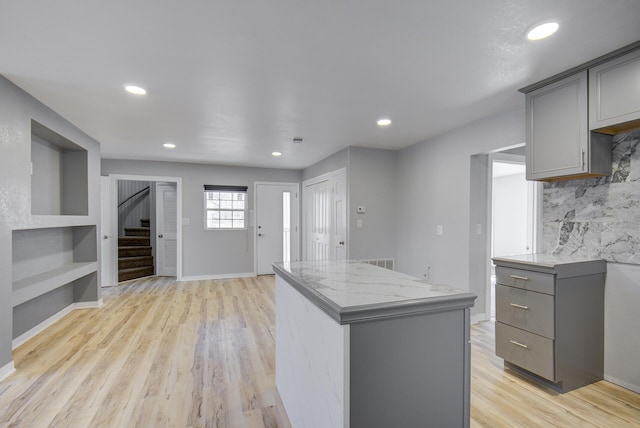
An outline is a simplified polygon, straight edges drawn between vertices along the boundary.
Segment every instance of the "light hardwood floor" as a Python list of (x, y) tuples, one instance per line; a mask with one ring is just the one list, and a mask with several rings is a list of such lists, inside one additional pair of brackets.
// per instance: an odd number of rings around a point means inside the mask
[[(274, 387), (274, 327), (273, 276), (217, 281), (176, 282), (169, 278), (141, 279), (103, 290), (104, 305), (99, 309), (76, 310), (13, 352), (17, 372), (0, 383), (0, 427), (216, 427), (288, 427), (289, 423)], [(537, 385), (504, 368), (493, 352), (493, 324), (482, 323), (472, 327), (472, 427), (609, 427), (640, 426), (640, 395), (603, 381), (567, 394), (561, 395)]]

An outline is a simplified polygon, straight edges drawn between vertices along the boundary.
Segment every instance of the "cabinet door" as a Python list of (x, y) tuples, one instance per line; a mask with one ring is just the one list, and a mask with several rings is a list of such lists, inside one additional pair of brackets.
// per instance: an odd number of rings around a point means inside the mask
[(617, 129), (616, 125), (620, 125), (626, 122), (638, 121), (640, 126), (640, 49), (607, 62), (589, 70), (589, 89), (590, 129), (612, 128), (604, 131), (612, 134), (623, 127)]
[(582, 72), (528, 93), (526, 97), (526, 139), (526, 154), (527, 180), (537, 180), (582, 174), (587, 172), (586, 161), (588, 154), (588, 140), (587, 79), (587, 71)]

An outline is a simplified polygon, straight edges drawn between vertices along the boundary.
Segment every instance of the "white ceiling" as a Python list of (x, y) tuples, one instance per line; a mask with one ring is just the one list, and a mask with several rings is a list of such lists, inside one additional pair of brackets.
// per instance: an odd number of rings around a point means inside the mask
[[(349, 145), (399, 149), (522, 102), (518, 89), (640, 39), (640, 0), (481, 0), (439, 1), (411, 0), (335, 0), (309, 1), (193, 0), (189, 1), (129, 0), (29, 0), (0, 0), (0, 73), (100, 141), (104, 158), (171, 160), (292, 168), (303, 168)], [(524, 39), (525, 30), (534, 23), (552, 18), (561, 21), (560, 31), (549, 39), (531, 43)], [(145, 97), (135, 97), (121, 90), (124, 83), (136, 83), (149, 90)], [(376, 119), (385, 116), (394, 120), (389, 128), (377, 128)], [(178, 146), (173, 151), (161, 148), (169, 140)], [(285, 153), (278, 159), (269, 155), (274, 149)], [(290, 141), (297, 136), (305, 138), (299, 146)]]

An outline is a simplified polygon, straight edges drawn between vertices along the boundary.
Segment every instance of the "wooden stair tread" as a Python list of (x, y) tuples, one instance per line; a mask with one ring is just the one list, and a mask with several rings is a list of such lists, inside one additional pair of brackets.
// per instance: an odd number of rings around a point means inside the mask
[(150, 227), (125, 227), (124, 229), (125, 233), (125, 236), (136, 237), (149, 237), (150, 235)]

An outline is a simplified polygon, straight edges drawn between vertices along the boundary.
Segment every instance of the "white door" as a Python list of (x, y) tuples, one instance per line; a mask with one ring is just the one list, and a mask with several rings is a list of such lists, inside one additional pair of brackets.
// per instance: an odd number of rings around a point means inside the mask
[(101, 286), (103, 287), (115, 285), (112, 273), (114, 269), (113, 250), (110, 246), (114, 243), (111, 231), (111, 204), (115, 203), (111, 197), (111, 181), (110, 177), (101, 177), (101, 261)]
[(333, 243), (335, 260), (345, 260), (347, 257), (346, 244), (347, 228), (346, 175), (346, 171), (342, 170), (337, 173), (332, 175), (333, 183)]
[(156, 232), (157, 236), (156, 243), (157, 247), (156, 252), (156, 274), (163, 276), (176, 276), (177, 254), (177, 195), (175, 183), (156, 183)]
[(333, 193), (332, 180), (330, 177), (325, 180), (319, 181), (305, 186), (305, 251), (306, 260), (331, 260), (334, 256), (334, 249), (332, 246), (332, 231), (334, 219), (332, 217)]
[(298, 184), (257, 183), (255, 188), (256, 192), (256, 220), (255, 224), (256, 260), (256, 271), (258, 275), (273, 274), (272, 263), (283, 261), (294, 261), (298, 259)]

